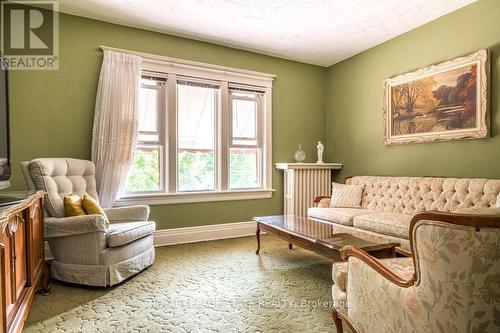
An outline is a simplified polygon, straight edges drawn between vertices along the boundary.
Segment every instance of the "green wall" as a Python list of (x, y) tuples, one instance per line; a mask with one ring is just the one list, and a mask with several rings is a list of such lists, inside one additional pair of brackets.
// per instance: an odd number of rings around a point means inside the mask
[[(102, 55), (98, 45), (102, 45), (276, 74), (273, 93), (273, 162), (292, 161), (297, 145), (301, 143), (308, 156), (308, 161), (315, 161), (315, 142), (326, 139), (326, 160), (345, 163), (342, 172), (335, 174), (338, 180), (350, 175), (431, 175), (500, 178), (500, 99), (499, 95), (500, 41), (500, 0), (480, 0), (475, 3), (436, 20), (328, 68), (319, 67), (178, 37), (62, 14), (60, 18), (60, 71), (16, 71), (11, 73), (10, 81), (12, 149), (14, 167), (12, 191), (24, 189), (24, 183), (17, 162), (38, 157), (69, 157), (89, 159), (95, 96)], [(491, 113), (492, 137), (487, 139), (391, 146), (384, 146), (382, 117), (383, 95), (382, 83), (384, 79), (473, 52), (488, 47), (491, 51)], [(156, 220), (160, 229), (243, 221), (249, 221), (254, 215), (279, 214), (282, 210), (283, 184), (282, 175), (274, 170), (273, 185), (276, 191), (271, 199), (152, 206), (152, 218)]]
[[(337, 176), (338, 181), (349, 175), (401, 175), (416, 176), (431, 175), (465, 177), (481, 177), (500, 178), (500, 86), (499, 81), (500, 59), (500, 0), (480, 0), (479, 1), (330, 67), (328, 71), (327, 94), (327, 149), (330, 160), (344, 163), (344, 169)], [(383, 80), (433, 64), (471, 53), (481, 48), (489, 48), (491, 52), (491, 115), (492, 135), (489, 139), (389, 146), (383, 144), (384, 131), (382, 114), (383, 102)]]
[[(74, 16), (61, 14), (60, 19), (60, 69), (56, 71), (12, 71), (10, 77), (12, 160), (14, 166), (11, 190), (20, 190), (26, 188), (17, 163), (39, 157), (68, 157), (90, 159), (90, 146), (96, 91), (102, 56), (99, 46), (103, 45), (149, 53), (276, 74), (273, 92), (273, 162), (291, 161), (297, 146), (300, 142), (311, 160), (315, 157), (315, 142), (326, 139), (325, 117), (326, 99), (326, 68), (320, 67), (158, 33), (116, 25)], [(282, 175), (274, 170), (273, 177), (273, 187), (276, 191), (271, 199), (266, 199), (210, 203), (152, 206), (152, 218), (157, 221), (159, 229), (243, 221), (249, 221), (254, 215), (277, 214), (282, 212), (283, 184)]]

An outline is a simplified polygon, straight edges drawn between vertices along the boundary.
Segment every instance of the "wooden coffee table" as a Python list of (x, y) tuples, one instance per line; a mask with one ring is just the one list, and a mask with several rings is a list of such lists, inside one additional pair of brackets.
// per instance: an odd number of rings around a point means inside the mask
[(395, 257), (396, 252), (395, 248), (401, 245), (399, 243), (379, 242), (373, 242), (352, 235), (347, 233), (333, 233), (331, 224), (319, 222), (302, 217), (291, 215), (278, 215), (272, 216), (254, 217), (257, 224), (257, 229), (256, 233), (257, 241), (257, 247), (256, 254), (259, 254), (260, 248), (260, 235), (261, 229), (288, 242), (290, 250), (293, 244), (302, 248), (313, 251), (335, 261), (341, 261), (340, 250), (345, 246), (350, 245), (363, 250), (377, 258), (388, 258)]

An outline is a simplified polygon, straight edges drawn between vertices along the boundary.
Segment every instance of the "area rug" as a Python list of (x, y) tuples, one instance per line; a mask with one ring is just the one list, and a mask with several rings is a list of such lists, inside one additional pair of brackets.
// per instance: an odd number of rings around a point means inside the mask
[(52, 294), (48, 296), (36, 295), (25, 328), (25, 332), (80, 332), (84, 331), (119, 332), (334, 332), (334, 325), (330, 315), (331, 299), (331, 262), (323, 257), (299, 248), (288, 249), (288, 244), (271, 236), (263, 235), (261, 245), (261, 255), (255, 255), (256, 242), (254, 237), (249, 237), (161, 247), (156, 249), (156, 261), (149, 269), (117, 286), (110, 288), (91, 288), (52, 282)]

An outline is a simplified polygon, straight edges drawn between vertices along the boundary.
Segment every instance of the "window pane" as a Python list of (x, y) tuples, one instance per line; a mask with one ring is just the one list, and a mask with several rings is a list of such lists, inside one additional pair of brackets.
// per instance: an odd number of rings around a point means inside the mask
[(239, 138), (257, 138), (256, 123), (256, 115), (257, 105), (256, 101), (233, 99), (232, 106), (232, 136)]
[(239, 149), (241, 148), (230, 148), (230, 188), (234, 189), (253, 188), (260, 187), (259, 175), (258, 171), (259, 157), (259, 149), (251, 148)]
[(231, 95), (238, 97), (250, 98), (251, 99), (256, 99), (256, 94), (252, 92), (247, 92), (243, 91), (233, 90), (232, 92), (231, 90)]
[(158, 100), (159, 90), (145, 87), (140, 88), (139, 101), (139, 131), (147, 131), (154, 132), (158, 131), (158, 126), (157, 122), (158, 118), (157, 114), (158, 112)]
[(127, 182), (125, 188), (125, 192), (152, 191), (156, 191), (161, 189), (160, 176), (160, 149), (159, 145), (154, 147), (138, 147), (135, 156), (133, 164), (129, 172)]
[(159, 141), (159, 134), (149, 133), (140, 132), (138, 135), (138, 139), (136, 139), (140, 142), (145, 142), (154, 143)]
[(233, 145), (248, 146), (257, 146), (258, 142), (256, 139), (233, 139), (232, 142)]
[(166, 78), (164, 77), (156, 77), (147, 75), (143, 75), (141, 79), (141, 83), (144, 85), (150, 85), (159, 86), (163, 83), (166, 82)]
[(215, 189), (215, 122), (217, 95), (217, 89), (206, 87), (191, 86), (177, 84), (178, 141), (178, 191), (194, 191), (211, 190)]

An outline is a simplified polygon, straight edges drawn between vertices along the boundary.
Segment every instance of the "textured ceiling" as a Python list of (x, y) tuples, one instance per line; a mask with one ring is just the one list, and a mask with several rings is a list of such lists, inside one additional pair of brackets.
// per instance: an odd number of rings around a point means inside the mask
[(275, 0), (84, 0), (60, 0), (60, 10), (63, 12), (110, 22), (197, 39), (317, 65), (328, 66), (354, 55), (475, 1), (476, 0)]

